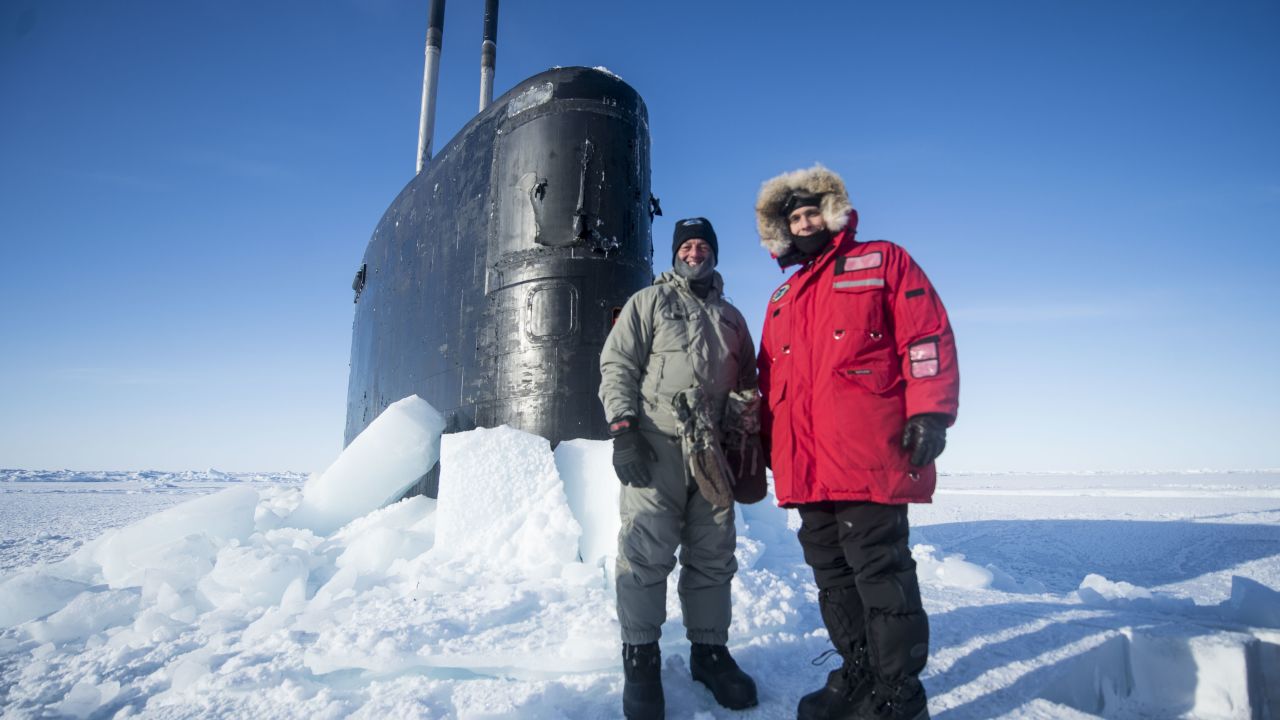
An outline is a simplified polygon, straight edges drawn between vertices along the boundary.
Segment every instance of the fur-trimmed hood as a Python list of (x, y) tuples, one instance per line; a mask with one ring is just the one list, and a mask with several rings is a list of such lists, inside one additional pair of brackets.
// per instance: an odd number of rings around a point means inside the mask
[(762, 244), (775, 258), (784, 259), (793, 249), (787, 220), (779, 214), (790, 194), (798, 191), (806, 194), (822, 196), (820, 208), (828, 229), (835, 235), (849, 225), (851, 231), (856, 230), (857, 216), (852, 207), (843, 181), (837, 174), (817, 163), (812, 167), (783, 174), (763, 183), (755, 206), (758, 230)]

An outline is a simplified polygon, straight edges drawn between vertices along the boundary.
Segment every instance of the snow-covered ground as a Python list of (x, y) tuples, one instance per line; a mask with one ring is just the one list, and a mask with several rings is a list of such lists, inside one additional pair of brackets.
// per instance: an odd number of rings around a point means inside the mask
[[(621, 670), (611, 583), (617, 495), (606, 442), (572, 441), (553, 452), (542, 439), (502, 427), (433, 439), (431, 416), (409, 413), (398, 428), (375, 423), (361, 463), (342, 460), (318, 476), (0, 471), (0, 713), (5, 717), (243, 717), (604, 718), (620, 716)], [(933, 505), (912, 507), (913, 545), (932, 626), (932, 653), (925, 677), (934, 718), (1270, 718), (1280, 712), (1280, 472), (1202, 473), (945, 475)], [(829, 668), (810, 664), (828, 645), (816, 608), (816, 592), (794, 536), (796, 517), (766, 502), (741, 508), (731, 649), (759, 684), (761, 705), (743, 713), (724, 710), (690, 676), (673, 581), (663, 645), (669, 718), (791, 718), (799, 696), (821, 685)], [(417, 468), (395, 455), (423, 457), (441, 456), (440, 499), (415, 498), (367, 512)]]

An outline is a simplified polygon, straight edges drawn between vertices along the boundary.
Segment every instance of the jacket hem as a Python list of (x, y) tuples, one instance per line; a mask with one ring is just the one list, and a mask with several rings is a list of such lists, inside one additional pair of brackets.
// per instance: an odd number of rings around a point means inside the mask
[(793, 508), (807, 504), (823, 502), (871, 502), (886, 505), (924, 504), (932, 504), (932, 496), (888, 496), (870, 493), (829, 493), (821, 497), (778, 499), (778, 506), (784, 508)]

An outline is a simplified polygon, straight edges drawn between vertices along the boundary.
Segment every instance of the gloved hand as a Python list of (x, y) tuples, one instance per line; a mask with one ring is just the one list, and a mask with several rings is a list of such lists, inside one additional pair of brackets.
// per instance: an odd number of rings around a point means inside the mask
[(921, 413), (909, 418), (904, 429), (901, 444), (902, 449), (910, 453), (910, 462), (913, 466), (922, 467), (932, 463), (942, 452), (946, 444), (946, 428), (951, 417), (941, 413)]
[(619, 480), (625, 485), (633, 487), (648, 487), (652, 480), (645, 460), (652, 462), (657, 460), (656, 452), (636, 426), (635, 418), (623, 418), (610, 424), (610, 433), (613, 437), (613, 464)]

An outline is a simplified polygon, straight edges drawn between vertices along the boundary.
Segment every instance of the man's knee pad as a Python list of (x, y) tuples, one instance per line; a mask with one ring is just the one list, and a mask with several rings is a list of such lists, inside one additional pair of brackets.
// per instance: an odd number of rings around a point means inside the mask
[(635, 521), (622, 529), (619, 536), (618, 557), (618, 571), (630, 571), (644, 584), (649, 584), (667, 576), (674, 569), (676, 560), (674, 552), (678, 542), (671, 542)]
[(706, 587), (730, 583), (738, 568), (736, 558), (732, 553), (687, 551), (682, 549), (680, 561), (682, 566), (681, 579), (681, 587)]
[(844, 554), (839, 547), (832, 547), (802, 544), (803, 555), (806, 563), (811, 567), (814, 573), (816, 583), (820, 590), (839, 587), (853, 587), (855, 578), (853, 570), (846, 561)]
[(915, 569), (914, 567), (868, 576), (859, 575), (857, 579), (858, 592), (869, 613), (905, 614), (919, 612), (924, 612)]

